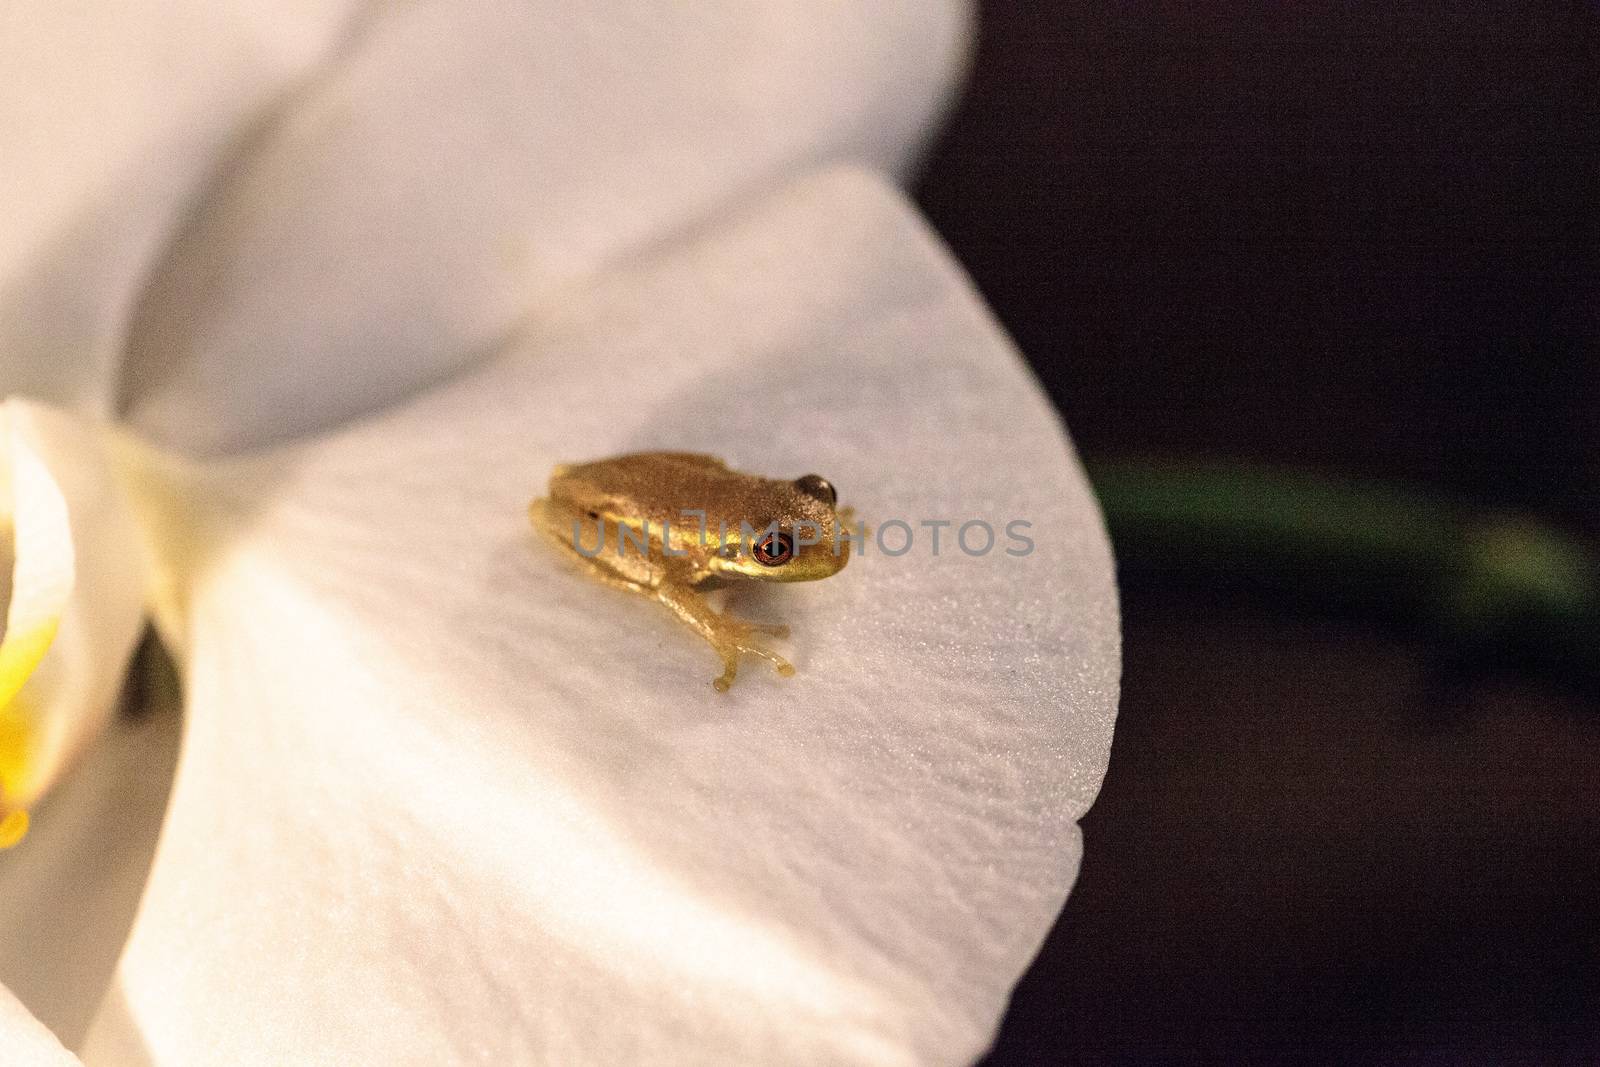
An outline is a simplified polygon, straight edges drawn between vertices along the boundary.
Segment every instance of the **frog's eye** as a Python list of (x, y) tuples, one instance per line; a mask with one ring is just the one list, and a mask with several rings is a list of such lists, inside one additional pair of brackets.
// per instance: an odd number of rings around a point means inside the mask
[(831, 506), (837, 503), (837, 494), (833, 486), (827, 480), (816, 474), (807, 474), (795, 480), (794, 484), (797, 489)]
[(758, 563), (770, 567), (780, 566), (790, 560), (794, 553), (793, 541), (787, 534), (780, 532), (768, 533), (757, 543), (753, 550), (754, 557)]

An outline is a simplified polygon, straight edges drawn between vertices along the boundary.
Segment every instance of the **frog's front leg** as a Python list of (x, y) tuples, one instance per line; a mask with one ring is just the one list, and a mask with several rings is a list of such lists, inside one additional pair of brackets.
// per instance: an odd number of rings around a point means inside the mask
[(836, 521), (840, 529), (864, 539), (873, 536), (873, 531), (869, 526), (860, 520), (854, 507), (844, 506), (836, 509)]
[(793, 666), (780, 656), (764, 646), (753, 642), (753, 634), (763, 634), (784, 637), (788, 634), (787, 626), (752, 623), (715, 612), (700, 594), (692, 586), (668, 581), (659, 586), (656, 591), (657, 597), (698, 633), (707, 640), (722, 658), (724, 671), (712, 684), (717, 691), (728, 691), (736, 676), (740, 654), (751, 654), (772, 662), (780, 675), (787, 677), (795, 673)]

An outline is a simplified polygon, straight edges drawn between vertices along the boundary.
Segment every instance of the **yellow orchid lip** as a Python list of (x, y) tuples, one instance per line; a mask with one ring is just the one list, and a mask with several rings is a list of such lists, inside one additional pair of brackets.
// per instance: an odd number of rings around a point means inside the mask
[(41, 776), (34, 750), (37, 727), (30, 709), (26, 687), (54, 641), (75, 582), (74, 552), (68, 508), (60, 487), (11, 414), (0, 408), (0, 538), (10, 542), (10, 596), (5, 608), (5, 627), (0, 642), (0, 850), (16, 844), (25, 835), (29, 821), (24, 807), (34, 798)]

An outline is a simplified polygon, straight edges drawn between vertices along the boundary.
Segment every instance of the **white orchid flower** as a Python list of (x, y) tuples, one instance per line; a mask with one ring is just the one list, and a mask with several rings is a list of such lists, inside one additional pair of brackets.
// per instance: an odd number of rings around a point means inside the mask
[[(1116, 698), (1119, 638), (1110, 557), (1096, 508), (1056, 416), (965, 278), (895, 185), (955, 87), (970, 25), (957, 0), (661, 4), (488, 0), (94, 3), (19, 0), (0, 15), (0, 361), (8, 615), (0, 655), (0, 834), (27, 837), (0, 857), (0, 1049), (7, 1064), (964, 1063), (979, 1055), (1076, 876), (1082, 816), (1104, 773)], [(771, 602), (796, 628), (796, 679), (755, 671), (725, 696), (711, 691), (712, 657), (646, 604), (591, 584), (532, 536), (525, 510), (556, 462), (654, 448), (708, 451), (766, 475), (824, 471), (867, 519), (1030, 521), (1034, 552), (863, 554), (835, 579), (785, 590)], [(170, 775), (161, 726), (105, 727), (147, 613), (183, 674), (183, 738), (153, 860), (145, 861)]]

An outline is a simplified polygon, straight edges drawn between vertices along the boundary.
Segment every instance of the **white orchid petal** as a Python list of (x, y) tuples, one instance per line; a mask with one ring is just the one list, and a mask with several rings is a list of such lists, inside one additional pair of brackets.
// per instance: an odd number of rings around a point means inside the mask
[[(1110, 557), (1096, 508), (1052, 410), (964, 280), (892, 187), (859, 173), (831, 173), (790, 186), (744, 219), (581, 294), (510, 354), (365, 426), (266, 459), (180, 474), (168, 500), (147, 502), (194, 580), (167, 620), (186, 658), (188, 724), (169, 819), (112, 997), (84, 1052), (92, 1065), (139, 1047), (152, 1063), (964, 1063), (984, 1048), (1016, 980), (1056, 915), (1080, 861), (1078, 826), (1105, 770), (1117, 686), (1118, 636)], [(795, 625), (798, 677), (784, 681), (751, 662), (730, 694), (714, 694), (715, 656), (655, 605), (592, 583), (529, 531), (524, 510), (555, 462), (667, 446), (713, 451), (766, 474), (823, 471), (868, 518), (1029, 518), (1039, 550), (1028, 556), (858, 556), (837, 578), (778, 591), (767, 607)]]
[(561, 287), (816, 159), (839, 157), (898, 167), (910, 157), (953, 86), (960, 67), (968, 14), (964, 0), (902, 0), (858, 6), (823, 0), (699, 0), (691, 4), (641, 5), (630, 0), (423, 0), (385, 8), (365, 22), (343, 61), (263, 134), (176, 247), (155, 283), (131, 345), (131, 419), (153, 438), (190, 450), (225, 451), (324, 427), (407, 395), (493, 350), (530, 307), (556, 306)]
[(8, 1067), (81, 1067), (80, 1061), (64, 1049), (52, 1033), (28, 1012), (26, 1008), (4, 987), (0, 985), (0, 1050)]
[(0, 395), (25, 395), (104, 415), (111, 410), (124, 338), (152, 262), (162, 254), (193, 198), (206, 187), (244, 129), (326, 53), (353, 3), (348, 0), (167, 0), (157, 3), (61, 3), (56, 0), (7, 0), (0, 10), (0, 201)]
[(107, 719), (121, 686), (122, 673), (143, 620), (143, 554), (130, 514), (111, 469), (104, 436), (94, 424), (14, 399), (0, 407), (6, 477), (0, 479), (0, 526), (6, 526), (12, 576), (6, 631), (0, 645), (0, 806), (10, 811), (31, 805), (47, 790)]

